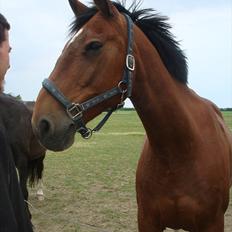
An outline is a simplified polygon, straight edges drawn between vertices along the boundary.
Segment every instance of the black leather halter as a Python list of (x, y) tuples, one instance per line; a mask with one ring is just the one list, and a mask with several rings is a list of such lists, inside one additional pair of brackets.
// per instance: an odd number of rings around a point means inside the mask
[[(73, 103), (68, 100), (59, 90), (50, 79), (45, 79), (42, 84), (42, 85), (58, 102), (64, 106), (68, 115), (75, 123), (77, 127), (77, 131), (81, 134), (83, 138), (90, 138), (93, 132), (99, 131), (114, 111), (122, 107), (123, 107), (124, 103), (125, 97), (130, 97), (132, 90), (132, 74), (135, 69), (135, 60), (133, 54), (133, 22), (128, 15), (124, 14), (127, 22), (128, 34), (128, 43), (126, 59), (126, 63), (122, 80), (117, 84), (119, 85), (105, 92), (82, 103)], [(117, 95), (121, 95), (121, 102), (115, 107), (110, 108), (105, 116), (95, 128), (91, 129), (87, 128), (83, 120), (83, 112), (84, 112), (100, 103), (105, 101)]]

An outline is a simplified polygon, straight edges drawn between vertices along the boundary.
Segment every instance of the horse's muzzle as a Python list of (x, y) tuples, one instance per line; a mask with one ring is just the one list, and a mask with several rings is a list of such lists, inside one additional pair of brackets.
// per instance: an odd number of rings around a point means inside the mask
[(64, 120), (62, 123), (56, 124), (49, 118), (47, 117), (43, 117), (38, 121), (37, 125), (33, 124), (33, 129), (35, 134), (39, 140), (42, 145), (46, 148), (50, 150), (57, 151), (62, 151), (70, 147), (73, 143), (76, 130), (76, 127), (74, 123), (70, 120)]

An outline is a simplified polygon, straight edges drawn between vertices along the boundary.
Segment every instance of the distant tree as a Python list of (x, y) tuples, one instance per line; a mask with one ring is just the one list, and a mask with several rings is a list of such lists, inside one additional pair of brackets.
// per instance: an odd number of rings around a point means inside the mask
[(22, 100), (21, 96), (19, 95), (18, 94), (15, 98), (18, 100)]
[(11, 93), (7, 93), (6, 95), (8, 95), (12, 97), (18, 99), (16, 100), (22, 101), (22, 97), (19, 95), (15, 96), (15, 95)]
[(222, 108), (219, 110), (224, 111), (232, 111), (232, 108)]

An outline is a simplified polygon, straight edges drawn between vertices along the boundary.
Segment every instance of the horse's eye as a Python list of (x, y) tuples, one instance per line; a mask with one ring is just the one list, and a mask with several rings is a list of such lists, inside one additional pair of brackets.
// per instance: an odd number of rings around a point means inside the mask
[(103, 45), (101, 42), (97, 41), (92, 41), (94, 42), (90, 42), (90, 43), (86, 45), (85, 50), (86, 52), (91, 51), (98, 51)]

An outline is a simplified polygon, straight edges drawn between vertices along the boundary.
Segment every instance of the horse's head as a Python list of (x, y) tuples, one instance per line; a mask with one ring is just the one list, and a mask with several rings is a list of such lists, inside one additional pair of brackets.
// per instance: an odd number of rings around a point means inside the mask
[[(129, 18), (120, 13), (110, 1), (106, 0), (94, 0), (96, 7), (90, 9), (76, 0), (69, 0), (71, 7), (75, 14), (76, 18), (73, 24), (72, 31), (74, 35), (66, 44), (48, 80), (45, 81), (37, 99), (32, 120), (34, 130), (43, 145), (49, 149), (54, 150), (63, 150), (71, 146), (74, 140), (74, 136), (77, 129), (81, 132), (83, 137), (90, 132), (86, 130), (85, 124), (105, 110), (109, 108), (116, 108), (125, 96), (124, 92), (128, 91), (127, 72), (134, 70), (134, 61), (133, 57), (127, 56), (128, 44), (128, 35), (130, 38), (132, 24)], [(127, 63), (127, 71), (124, 71)]]

